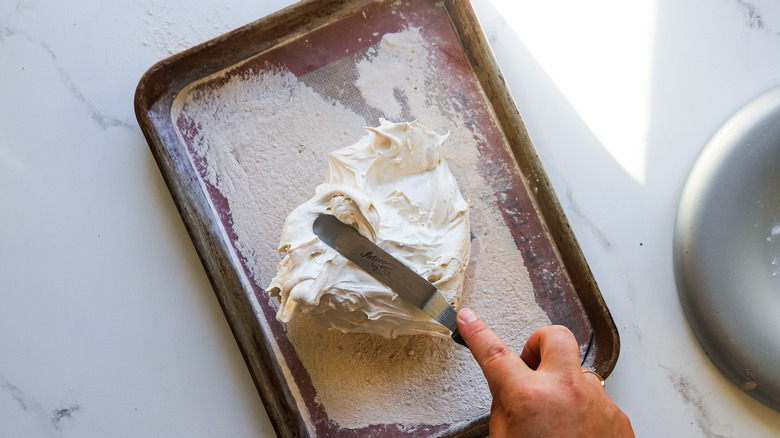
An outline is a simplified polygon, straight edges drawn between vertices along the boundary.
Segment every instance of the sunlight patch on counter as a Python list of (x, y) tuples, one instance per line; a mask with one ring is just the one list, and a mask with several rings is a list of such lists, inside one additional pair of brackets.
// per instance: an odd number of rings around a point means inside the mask
[(617, 0), (603, 1), (595, 4), (573, 0), (547, 1), (490, 0), (516, 35), (531, 53), (604, 147), (629, 175), (640, 184), (646, 183), (647, 143), (651, 114), (651, 81), (657, 1), (627, 2)]

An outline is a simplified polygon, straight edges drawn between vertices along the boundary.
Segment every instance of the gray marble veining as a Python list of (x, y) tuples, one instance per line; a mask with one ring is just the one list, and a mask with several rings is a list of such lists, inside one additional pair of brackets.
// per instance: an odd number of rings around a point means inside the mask
[(24, 31), (6, 26), (0, 26), (0, 42), (13, 37), (17, 37), (22, 38), (35, 47), (47, 54), (58, 74), (60, 81), (76, 101), (80, 103), (87, 111), (94, 122), (102, 129), (117, 127), (130, 130), (137, 130), (135, 125), (112, 116), (106, 115), (93, 104), (84, 94), (76, 82), (66, 70), (62, 66), (55, 51), (44, 41), (36, 39)]
[(8, 395), (17, 403), (19, 410), (19, 415), (24, 415), (31, 416), (49, 432), (49, 436), (56, 437), (63, 437), (64, 427), (75, 420), (77, 416), (76, 414), (81, 410), (81, 406), (76, 403), (66, 403), (65, 405), (49, 408), (40, 402), (33, 396), (8, 381), (0, 374), (0, 393), (4, 392)]
[(691, 407), (694, 411), (694, 418), (702, 433), (709, 438), (730, 438), (731, 434), (725, 435), (716, 432), (715, 429), (722, 429), (725, 427), (715, 420), (706, 406), (703, 395), (697, 387), (685, 376), (666, 367), (662, 366), (660, 367), (666, 371), (666, 376), (676, 390), (682, 398), (685, 404)]

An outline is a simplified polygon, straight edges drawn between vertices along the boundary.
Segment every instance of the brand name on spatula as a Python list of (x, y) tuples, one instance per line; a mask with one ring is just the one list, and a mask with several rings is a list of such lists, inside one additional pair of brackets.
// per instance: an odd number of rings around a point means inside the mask
[(392, 272), (394, 268), (394, 264), (386, 260), (385, 260), (369, 251), (365, 253), (360, 254), (360, 257), (364, 258), (371, 261), (371, 267), (373, 272), (383, 275), (388, 275)]

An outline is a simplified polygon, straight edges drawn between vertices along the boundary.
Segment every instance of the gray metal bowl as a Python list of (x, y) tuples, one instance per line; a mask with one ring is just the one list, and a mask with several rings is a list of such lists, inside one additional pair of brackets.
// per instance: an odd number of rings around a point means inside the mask
[(674, 261), (679, 297), (690, 324), (704, 350), (721, 371), (742, 390), (776, 410), (780, 410), (780, 87), (762, 95), (735, 114), (712, 138), (698, 159), (684, 188), (679, 207), (674, 234)]

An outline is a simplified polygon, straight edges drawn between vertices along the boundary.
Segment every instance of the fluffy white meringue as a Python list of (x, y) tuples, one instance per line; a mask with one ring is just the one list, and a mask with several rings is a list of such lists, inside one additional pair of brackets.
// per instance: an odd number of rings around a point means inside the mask
[(286, 218), (278, 251), (286, 253), (268, 289), (270, 295), (279, 297), (280, 304), (276, 319), (286, 323), (299, 311), (311, 314), (320, 325), (346, 332), (372, 333), (387, 337), (415, 334), (449, 335), (449, 331), (319, 240), (312, 230), (312, 224), (318, 215), (328, 212), (348, 224), (434, 284), (451, 303), (457, 303), (470, 253), (470, 236), (468, 204), (463, 198), (455, 180), (442, 156), (442, 148), (447, 136), (439, 135), (417, 122), (394, 123), (382, 119), (379, 127), (367, 128), (368, 134), (353, 145), (336, 150), (330, 154), (327, 181), (316, 188), (315, 196), (298, 207)]

